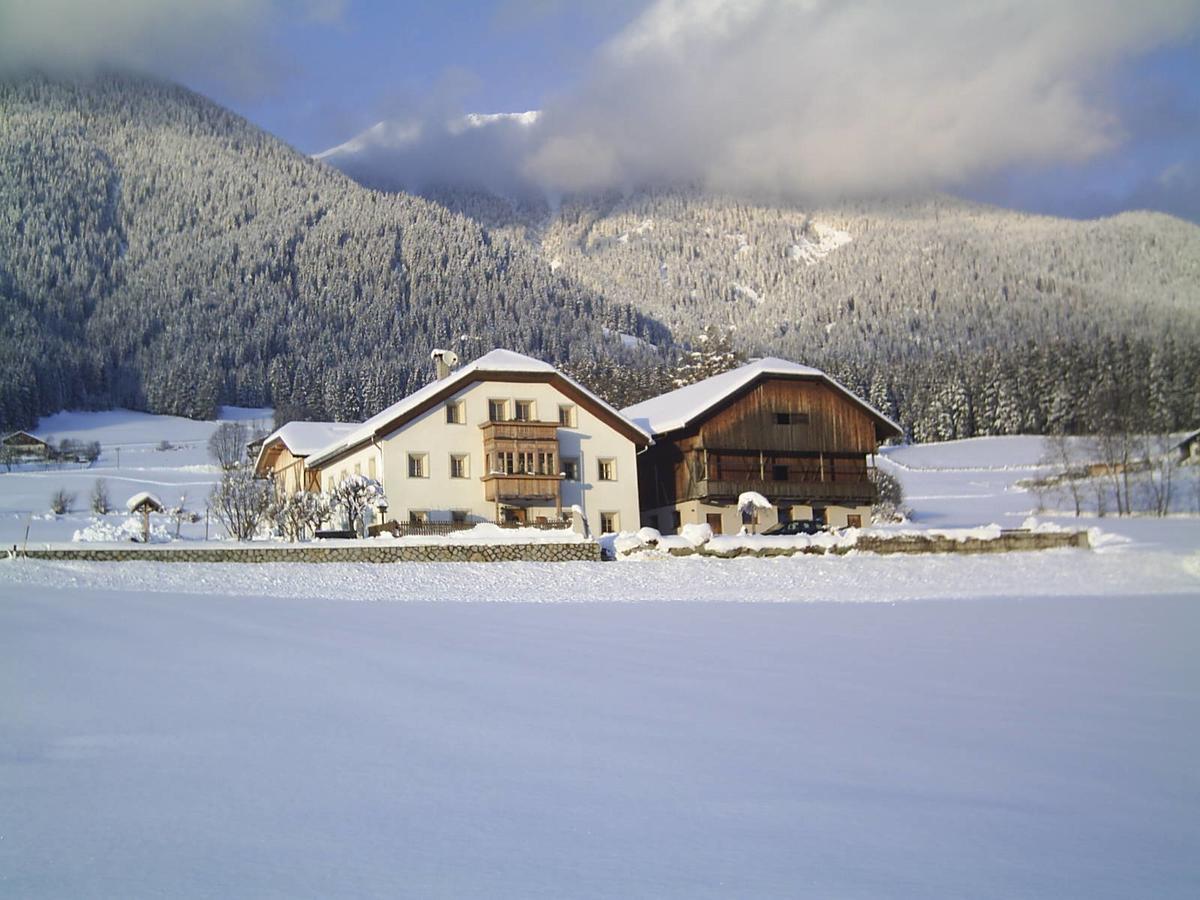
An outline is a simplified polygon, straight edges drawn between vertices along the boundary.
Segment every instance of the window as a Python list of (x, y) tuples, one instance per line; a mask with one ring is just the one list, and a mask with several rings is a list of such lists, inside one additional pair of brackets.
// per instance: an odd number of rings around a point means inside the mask
[(602, 458), (598, 460), (598, 481), (616, 481), (616, 460), (612, 458)]
[(801, 412), (776, 412), (774, 415), (776, 425), (799, 425), (808, 424), (809, 420), (809, 414)]
[(601, 526), (601, 532), (607, 534), (617, 533), (619, 530), (619, 514), (616, 512), (600, 512)]
[(772, 480), (779, 482), (788, 481), (788, 466), (785, 464), (777, 464), (772, 466)]
[(361, 463), (355, 463), (353, 469), (354, 475), (357, 476), (361, 475)]
[(450, 457), (450, 477), (456, 479), (464, 479), (469, 477), (469, 456), (465, 454), (452, 454)]
[(561, 461), (561, 472), (565, 480), (572, 481), (579, 481), (579, 463), (577, 458), (563, 458)]
[(428, 478), (428, 456), (424, 453), (409, 453), (407, 458), (408, 460), (408, 477), (413, 478)]
[(465, 424), (466, 419), (465, 414), (465, 401), (461, 400), (454, 400), (446, 403), (445, 410), (447, 424)]
[(516, 471), (516, 461), (514, 452), (496, 452), (494, 456), (490, 455), (488, 460), (489, 470), (489, 474), (514, 474)]
[(515, 420), (526, 422), (535, 420), (535, 409), (534, 402), (529, 400), (517, 400), (515, 403)]
[(493, 399), (488, 401), (489, 421), (500, 422), (508, 420), (508, 400), (497, 400)]
[(368, 459), (368, 476), (373, 480), (377, 478), (376, 460), (373, 458)]
[(847, 527), (862, 528), (862, 517), (858, 514), (847, 514)]
[(429, 523), (429, 513), (425, 510), (409, 510), (409, 524), (416, 525), (423, 525)]
[(559, 412), (559, 426), (573, 428), (577, 425), (576, 409), (574, 405), (566, 404), (558, 406)]
[(468, 513), (466, 510), (451, 510), (451, 520), (452, 524), (466, 524)]
[(332, 493), (334, 489), (334, 480), (331, 475), (327, 480), (327, 485), (326, 489), (327, 493)]

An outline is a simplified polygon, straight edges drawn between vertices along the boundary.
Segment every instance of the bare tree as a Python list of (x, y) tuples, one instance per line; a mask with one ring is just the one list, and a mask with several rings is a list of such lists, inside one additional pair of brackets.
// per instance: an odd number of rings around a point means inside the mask
[(190, 512), (187, 508), (188, 495), (184, 491), (180, 496), (176, 505), (172, 506), (168, 511), (171, 518), (175, 525), (175, 537), (178, 539), (180, 535), (181, 527), (183, 521), (195, 521), (196, 517), (194, 513)]
[(1056, 471), (1053, 476), (1045, 480), (1046, 486), (1063, 487), (1072, 501), (1075, 517), (1081, 516), (1083, 491), (1082, 479), (1087, 473), (1085, 468), (1081, 467), (1075, 448), (1075, 442), (1065, 434), (1058, 433), (1047, 436), (1043, 442), (1043, 453), (1041, 461), (1044, 465), (1053, 467)]
[(238, 540), (247, 540), (251, 538), (270, 510), (273, 496), (273, 484), (268, 480), (254, 478), (252, 473), (245, 469), (235, 469), (226, 473), (210, 494), (210, 507), (217, 518), (225, 527), (230, 536)]
[(93, 512), (101, 515), (106, 514), (111, 510), (111, 502), (106, 481), (101, 477), (94, 482), (90, 497), (90, 505)]
[(1173, 489), (1173, 478), (1177, 464), (1169, 434), (1147, 434), (1142, 437), (1141, 446), (1145, 470), (1145, 475), (1139, 480), (1140, 492), (1145, 497), (1145, 509), (1159, 516), (1166, 516), (1170, 511)]
[(67, 492), (65, 489), (60, 488), (52, 495), (50, 503), (50, 511), (56, 515), (62, 515), (70, 510), (75, 500), (75, 495)]
[(209, 453), (216, 460), (223, 470), (228, 471), (237, 467), (245, 457), (248, 432), (245, 425), (240, 422), (222, 422), (210, 437), (208, 444)]
[(311, 530), (315, 532), (330, 515), (329, 501), (321, 494), (312, 492), (300, 491), (277, 499), (272, 510), (272, 515), (284, 536), (291, 540), (303, 540)]
[(384, 498), (383, 486), (376, 480), (360, 475), (350, 475), (337, 484), (329, 495), (330, 505), (339, 509), (345, 514), (350, 528), (361, 536), (365, 531), (364, 512), (375, 505), (377, 501)]

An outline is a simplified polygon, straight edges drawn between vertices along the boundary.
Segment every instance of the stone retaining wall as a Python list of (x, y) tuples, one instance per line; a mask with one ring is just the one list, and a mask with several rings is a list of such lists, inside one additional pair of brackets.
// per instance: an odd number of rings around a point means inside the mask
[(457, 544), (390, 546), (385, 544), (365, 546), (323, 546), (283, 547), (261, 544), (193, 547), (146, 547), (115, 548), (87, 547), (29, 549), (16, 555), (36, 559), (116, 562), (139, 561), (174, 562), (233, 562), (244, 563), (299, 562), (313, 563), (340, 562), (388, 563), (395, 562), (496, 562), (519, 561), (546, 562), (597, 561), (601, 559), (601, 547), (593, 541), (463, 545)]

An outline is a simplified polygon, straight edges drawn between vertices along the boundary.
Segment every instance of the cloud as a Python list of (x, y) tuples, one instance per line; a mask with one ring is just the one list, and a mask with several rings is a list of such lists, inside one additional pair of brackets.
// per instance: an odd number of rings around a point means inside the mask
[(376, 184), (418, 190), (438, 181), (551, 192), (634, 187), (644, 183), (687, 182), (745, 194), (816, 198), (964, 188), (1007, 170), (1072, 167), (1112, 154), (1128, 137), (1127, 127), (1144, 128), (1136, 109), (1122, 105), (1118, 79), (1133, 61), (1161, 47), (1187, 41), (1200, 26), (1200, 5), (1191, 0), (1054, 0), (979, 0), (973, 3), (877, 0), (657, 0), (599, 51), (583, 83), (551, 100), (535, 126), (456, 131), (451, 125), (462, 109), (410, 115), (406, 142), (388, 144), (385, 132), (363, 141), (354, 160), (333, 160), (359, 177), (374, 171)]
[(265, 91), (289, 69), (284, 56), (272, 50), (271, 31), (284, 23), (327, 25), (340, 20), (345, 0), (102, 0), (0, 0), (0, 70), (33, 69), (57, 73), (85, 73), (99, 67), (116, 67), (144, 71), (179, 80), (207, 78), (238, 94), (249, 95)]
[(744, 192), (802, 195), (842, 195), (953, 187), (1008, 166), (1081, 162), (1112, 149), (1125, 135), (1111, 99), (1111, 78), (1123, 63), (1160, 45), (1188, 38), (1200, 23), (1200, 6), (1190, 0), (1161, 0), (1132, 4), (1119, 0), (986, 0), (967, 4), (913, 0), (659, 0), (603, 49), (585, 86), (547, 106), (534, 149), (522, 167), (532, 180), (557, 190), (585, 190), (678, 179)]

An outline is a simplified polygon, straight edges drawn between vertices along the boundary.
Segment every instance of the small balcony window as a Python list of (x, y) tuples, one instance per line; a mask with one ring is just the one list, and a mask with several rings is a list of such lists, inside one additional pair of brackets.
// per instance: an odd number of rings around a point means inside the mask
[(534, 401), (526, 400), (517, 400), (515, 403), (515, 420), (523, 422), (536, 421)]
[(489, 421), (496, 422), (503, 422), (509, 420), (507, 400), (493, 400), (488, 400)]

